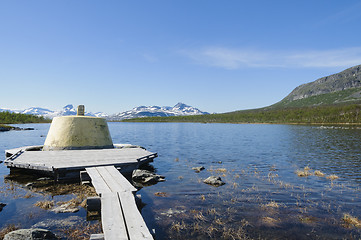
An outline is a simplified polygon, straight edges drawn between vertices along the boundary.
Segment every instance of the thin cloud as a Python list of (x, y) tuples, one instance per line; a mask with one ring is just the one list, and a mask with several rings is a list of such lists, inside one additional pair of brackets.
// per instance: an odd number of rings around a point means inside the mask
[(185, 50), (181, 51), (182, 55), (187, 57), (197, 64), (228, 69), (253, 68), (267, 67), (270, 68), (302, 68), (325, 67), (349, 67), (349, 66), (361, 64), (361, 47), (340, 49), (329, 50), (284, 52), (282, 51), (263, 51), (251, 49), (236, 49), (216, 47), (210, 47), (199, 50)]

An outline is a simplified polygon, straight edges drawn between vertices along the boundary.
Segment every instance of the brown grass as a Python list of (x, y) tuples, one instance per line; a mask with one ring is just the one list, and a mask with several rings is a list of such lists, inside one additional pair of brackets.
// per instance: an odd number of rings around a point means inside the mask
[(326, 178), (332, 181), (337, 179), (340, 178), (336, 175), (333, 174), (326, 177)]
[(169, 195), (165, 192), (157, 192), (153, 194), (156, 196), (161, 197), (166, 197)]
[(215, 169), (208, 169), (208, 171), (218, 173), (226, 173), (227, 171), (227, 169), (225, 168), (219, 168)]
[(279, 208), (280, 206), (277, 202), (273, 201), (270, 202), (266, 204), (262, 205), (262, 207), (267, 208)]
[(79, 240), (87, 240), (89, 239), (91, 234), (102, 233), (102, 229), (101, 224), (102, 223), (98, 222), (94, 224), (88, 224), (90, 223), (85, 224), (81, 224), (77, 226), (68, 228), (61, 229), (61, 231), (66, 237), (66, 239)]
[(182, 221), (183, 222), (173, 222), (171, 228), (173, 230), (177, 232), (181, 232), (180, 231), (187, 228), (186, 224)]
[(39, 201), (34, 204), (34, 206), (36, 206), (46, 210), (51, 209), (54, 205), (54, 201), (45, 200), (43, 201)]
[(199, 212), (194, 215), (194, 219), (198, 220), (199, 221), (205, 221), (206, 219), (202, 212), (199, 211)]
[(82, 208), (86, 208), (86, 197), (84, 196), (77, 196), (77, 197), (65, 202), (57, 202), (57, 205), (70, 204), (69, 207), (71, 207), (75, 208), (79, 206), (84, 207)]
[(313, 174), (309, 171), (312, 170), (307, 166), (305, 167), (303, 167), (305, 168), (301, 170), (297, 170), (296, 173), (299, 177), (307, 177), (312, 175)]
[(26, 196), (25, 194), (23, 198), (27, 199), (32, 197), (34, 196), (30, 193), (27, 193)]
[(314, 173), (314, 175), (319, 177), (323, 177), (326, 175), (324, 173), (318, 170), (315, 170)]
[(0, 238), (1, 240), (4, 239), (4, 238), (6, 234), (19, 229), (21, 228), (13, 224), (10, 224), (4, 227), (0, 230)]
[(357, 219), (359, 218), (354, 217), (349, 214), (344, 214), (342, 218), (342, 220), (345, 224), (348, 227), (353, 226), (359, 228), (361, 228), (361, 220)]

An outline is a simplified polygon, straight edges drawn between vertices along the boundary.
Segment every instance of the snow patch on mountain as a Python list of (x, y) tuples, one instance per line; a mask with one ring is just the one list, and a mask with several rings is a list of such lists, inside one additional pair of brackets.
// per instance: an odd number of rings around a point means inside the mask
[[(159, 117), (192, 115), (196, 115), (209, 114), (198, 109), (190, 106), (183, 103), (178, 103), (173, 107), (165, 106), (161, 107), (157, 106), (142, 106), (136, 107), (131, 110), (115, 114), (109, 115), (105, 113), (101, 112), (92, 113), (87, 111), (84, 115), (88, 116), (101, 117), (111, 121), (120, 121), (124, 119), (138, 118), (147, 117)], [(19, 110), (1, 109), (0, 107), (0, 112), (6, 111), (25, 114), (31, 114), (39, 116), (43, 116), (45, 118), (53, 119), (54, 117), (63, 116), (76, 115), (77, 111), (72, 104), (64, 106), (62, 110), (55, 111), (44, 108), (36, 107), (31, 107), (24, 110)]]
[(209, 114), (198, 109), (190, 106), (183, 103), (178, 103), (173, 107), (165, 106), (161, 107), (157, 106), (142, 106), (136, 107), (131, 110), (112, 115), (108, 116), (107, 119), (113, 121), (118, 121), (126, 119), (138, 118), (149, 117), (160, 117), (175, 116), (194, 115), (198, 115)]

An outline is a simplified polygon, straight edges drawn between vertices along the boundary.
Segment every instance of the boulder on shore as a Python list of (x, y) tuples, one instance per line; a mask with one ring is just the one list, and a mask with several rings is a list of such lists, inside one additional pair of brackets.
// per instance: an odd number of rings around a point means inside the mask
[(217, 186), (217, 187), (225, 184), (220, 177), (212, 176), (209, 177), (203, 181), (205, 183), (213, 186)]
[(45, 239), (56, 240), (58, 239), (53, 233), (48, 230), (37, 228), (33, 228), (35, 229), (21, 229), (13, 231), (5, 235), (4, 240), (41, 240)]
[(146, 170), (137, 169), (133, 171), (132, 176), (132, 180), (136, 182), (147, 183), (151, 184), (152, 183), (160, 182), (165, 181), (165, 177)]

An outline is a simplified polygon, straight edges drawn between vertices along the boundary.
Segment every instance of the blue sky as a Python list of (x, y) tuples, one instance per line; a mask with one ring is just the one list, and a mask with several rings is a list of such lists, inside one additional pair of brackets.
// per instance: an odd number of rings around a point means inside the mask
[(192, 0), (165, 1), (75, 0), (22, 0), (0, 1), (0, 79), (1, 83), (0, 108), (23, 109), (34, 106), (58, 110), (67, 104), (85, 104), (87, 111), (113, 113), (120, 112), (142, 105), (174, 106), (179, 101), (209, 112), (224, 112), (268, 106), (280, 100), (297, 86), (361, 63), (361, 1), (347, 0), (305, 1), (236, 1)]

